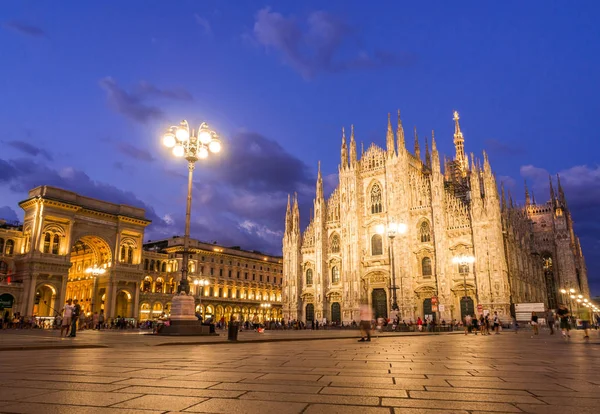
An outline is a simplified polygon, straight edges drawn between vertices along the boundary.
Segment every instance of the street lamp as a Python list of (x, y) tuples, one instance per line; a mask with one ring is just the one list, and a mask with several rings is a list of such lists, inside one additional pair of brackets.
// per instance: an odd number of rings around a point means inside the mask
[[(471, 255), (460, 255), (452, 258), (452, 263), (459, 265), (459, 273), (462, 273), (463, 277), (463, 281), (464, 293), (463, 301), (465, 302), (465, 311), (467, 311), (467, 302), (468, 298), (467, 294), (466, 275), (468, 274), (468, 270), (467, 272), (462, 271), (464, 266), (467, 266), (475, 262), (475, 257)], [(461, 317), (462, 319), (462, 314)]]
[[(393, 300), (392, 305), (392, 310), (397, 311), (399, 310), (397, 302), (395, 274), (394, 252), (393, 247), (393, 242), (395, 237), (397, 233), (403, 234), (407, 231), (407, 226), (403, 223), (390, 222), (387, 226), (381, 224), (376, 226), (376, 232), (381, 235), (387, 232), (387, 235), (390, 240), (389, 247), (389, 252), (391, 269), (392, 277), (392, 296)], [(401, 290), (403, 294), (403, 281), (401, 276)], [(403, 314), (403, 308), (401, 311), (401, 317)], [(403, 306), (403, 299), (402, 304)]]
[(174, 156), (185, 158), (188, 162), (188, 183), (184, 245), (182, 265), (182, 275), (181, 280), (178, 286), (178, 294), (182, 293), (189, 294), (190, 288), (188, 279), (189, 245), (192, 194), (193, 174), (195, 164), (198, 160), (208, 158), (209, 152), (218, 153), (221, 149), (221, 144), (217, 133), (209, 128), (207, 123), (203, 122), (199, 127), (198, 130), (190, 129), (188, 122), (184, 119), (179, 125), (170, 127), (163, 138), (163, 143), (166, 147), (171, 148)]
[[(210, 281), (206, 279), (196, 279), (194, 280), (194, 284), (196, 287), (196, 292), (199, 299), (199, 305), (202, 310), (202, 296), (204, 287), (209, 285)], [(201, 312), (202, 316), (204, 317), (204, 312)], [(202, 294), (197, 294), (200, 293)]]

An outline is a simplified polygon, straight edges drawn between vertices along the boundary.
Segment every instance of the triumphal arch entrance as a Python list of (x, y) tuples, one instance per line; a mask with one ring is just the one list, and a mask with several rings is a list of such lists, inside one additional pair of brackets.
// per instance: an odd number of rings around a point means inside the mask
[(115, 204), (79, 195), (70, 191), (48, 186), (41, 186), (30, 191), (27, 199), (19, 204), (24, 211), (23, 236), (15, 258), (16, 271), (15, 279), (23, 282), (22, 315), (57, 316), (67, 298), (78, 299), (85, 313), (104, 312), (106, 318), (121, 317), (137, 317), (137, 304), (143, 272), (140, 265), (144, 230), (149, 223), (143, 209), (121, 204)]

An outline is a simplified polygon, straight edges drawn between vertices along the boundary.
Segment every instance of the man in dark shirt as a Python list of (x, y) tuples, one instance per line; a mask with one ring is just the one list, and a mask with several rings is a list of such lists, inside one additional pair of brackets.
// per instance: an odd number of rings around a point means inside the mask
[(570, 338), (570, 324), (569, 320), (570, 316), (570, 313), (565, 304), (560, 304), (558, 309), (556, 313), (560, 319), (560, 326), (563, 338)]

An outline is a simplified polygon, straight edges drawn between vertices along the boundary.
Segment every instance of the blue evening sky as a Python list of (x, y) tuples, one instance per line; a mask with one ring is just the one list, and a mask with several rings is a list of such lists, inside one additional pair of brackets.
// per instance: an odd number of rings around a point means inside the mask
[(523, 202), (523, 182), (526, 178), (539, 203), (548, 199), (548, 174), (560, 174), (588, 263), (589, 276), (596, 294), (600, 293), (600, 226), (595, 216), (600, 212), (600, 181), (598, 131), (600, 72), (600, 2), (518, 1), (493, 2), (307, 1), (300, 2), (150, 1), (39, 1), (3, 2), (0, 12), (0, 141), (0, 217), (22, 218), (17, 204), (33, 186), (47, 184), (65, 187), (92, 196), (144, 206), (153, 220), (147, 239), (182, 233), (185, 202), (185, 166), (160, 145), (159, 136), (165, 126), (185, 118), (196, 124), (206, 120), (223, 135), (225, 149), (218, 158), (198, 166), (196, 171), (192, 237), (279, 254), (287, 193), (299, 191), (303, 224), (307, 219), (319, 159), (330, 191), (335, 184), (342, 126), (354, 124), (358, 142), (385, 144), (387, 113), (400, 109), (407, 136), (415, 125), (421, 138), (435, 130), (439, 151), (452, 156), (453, 110), (459, 110), (468, 153), (488, 150), (493, 169), (518, 202)]

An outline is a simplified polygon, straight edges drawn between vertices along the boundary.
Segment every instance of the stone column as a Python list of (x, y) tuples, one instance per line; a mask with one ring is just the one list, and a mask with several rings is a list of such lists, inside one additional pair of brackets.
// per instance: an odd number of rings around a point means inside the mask
[(31, 316), (33, 313), (37, 280), (39, 273), (32, 273), (28, 278), (23, 290), (23, 303), (21, 308), (24, 316)]
[(138, 319), (139, 317), (139, 302), (140, 284), (139, 282), (135, 282), (135, 288), (133, 302), (133, 318)]

